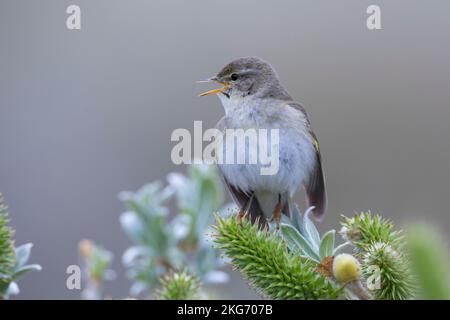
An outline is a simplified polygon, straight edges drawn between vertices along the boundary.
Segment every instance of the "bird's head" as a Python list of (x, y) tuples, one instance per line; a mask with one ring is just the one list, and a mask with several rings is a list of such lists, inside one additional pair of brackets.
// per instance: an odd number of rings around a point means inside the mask
[(229, 63), (216, 75), (200, 82), (216, 82), (223, 85), (221, 88), (210, 90), (199, 95), (204, 96), (216, 93), (228, 98), (235, 97), (252, 97), (250, 96), (262, 97), (285, 98), (289, 96), (280, 83), (277, 73), (269, 63), (257, 57), (246, 57), (239, 58)]

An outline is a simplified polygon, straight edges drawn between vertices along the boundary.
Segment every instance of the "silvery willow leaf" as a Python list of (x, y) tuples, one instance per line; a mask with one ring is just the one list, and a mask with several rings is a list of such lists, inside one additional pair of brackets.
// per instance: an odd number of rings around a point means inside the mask
[(19, 287), (16, 282), (11, 282), (8, 287), (6, 294), (6, 297), (9, 297), (11, 295), (18, 295), (20, 292)]
[(15, 249), (16, 259), (16, 268), (20, 267), (24, 265), (25, 265), (28, 260), (30, 255), (31, 249), (33, 246), (33, 244), (32, 243), (28, 243), (20, 246)]
[(42, 267), (40, 265), (36, 264), (32, 264), (30, 265), (26, 265), (19, 268), (14, 272), (13, 279), (17, 280), (18, 279), (22, 276), (30, 271), (41, 271), (42, 269)]
[(293, 224), (296, 228), (296, 229), (300, 231), (300, 233), (304, 235), (305, 234), (304, 232), (303, 225), (302, 216), (297, 204), (294, 204), (292, 210), (292, 219)]
[(318, 251), (320, 244), (320, 236), (318, 231), (314, 224), (314, 223), (310, 217), (314, 208), (315, 207), (309, 207), (304, 214), (303, 219), (303, 225), (306, 237), (316, 251)]
[(338, 253), (342, 253), (343, 252), (345, 248), (350, 247), (352, 246), (351, 242), (348, 241), (338, 246), (334, 249), (333, 254), (334, 256), (338, 254)]
[(288, 248), (292, 251), (302, 255), (306, 255), (319, 262), (320, 260), (318, 253), (314, 249), (310, 243), (301, 235), (299, 231), (292, 226), (287, 224), (281, 224), (280, 227), (283, 236), (287, 242)]
[(322, 260), (326, 257), (334, 255), (333, 254), (333, 252), (335, 240), (335, 230), (330, 230), (324, 234), (321, 240), (320, 246), (320, 250), (319, 251), (321, 260)]

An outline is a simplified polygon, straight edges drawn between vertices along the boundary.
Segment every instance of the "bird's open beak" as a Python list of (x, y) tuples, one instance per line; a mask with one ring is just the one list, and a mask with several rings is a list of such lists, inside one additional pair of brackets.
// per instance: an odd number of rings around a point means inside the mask
[(215, 89), (209, 90), (198, 95), (200, 96), (204, 96), (216, 93), (220, 93), (223, 92), (229, 88), (228, 84), (220, 81), (218, 81), (216, 77), (212, 77), (204, 80), (197, 81), (198, 83), (211, 82), (216, 82), (223, 85), (223, 87)]

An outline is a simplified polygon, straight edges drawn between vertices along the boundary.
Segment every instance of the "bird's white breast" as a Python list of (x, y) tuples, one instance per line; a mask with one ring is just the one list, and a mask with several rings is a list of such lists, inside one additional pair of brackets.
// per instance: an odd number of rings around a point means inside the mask
[[(244, 191), (269, 192), (277, 193), (287, 192), (292, 196), (301, 185), (305, 183), (314, 165), (315, 159), (315, 152), (311, 138), (306, 127), (306, 118), (301, 112), (285, 105), (280, 101), (266, 99), (232, 98), (221, 98), (226, 113), (225, 126), (230, 129), (267, 129), (270, 133), (270, 129), (279, 129), (279, 155), (278, 159), (279, 167), (278, 172), (273, 175), (261, 175), (261, 164), (218, 164), (228, 182)], [(234, 154), (248, 153), (248, 144), (245, 148), (235, 148)]]

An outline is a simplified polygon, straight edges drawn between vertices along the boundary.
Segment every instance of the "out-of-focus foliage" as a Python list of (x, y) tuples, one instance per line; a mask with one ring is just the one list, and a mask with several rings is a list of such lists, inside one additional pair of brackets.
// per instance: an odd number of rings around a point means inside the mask
[(172, 270), (161, 279), (161, 289), (157, 290), (157, 299), (162, 300), (191, 300), (200, 299), (200, 283), (199, 279), (195, 276), (188, 273), (187, 271), (175, 272)]
[(102, 296), (101, 289), (105, 280), (112, 280), (115, 278), (115, 274), (113, 270), (109, 269), (111, 263), (113, 259), (113, 254), (99, 246), (90, 240), (84, 239), (79, 242), (79, 253), (82, 260), (83, 268), (84, 287), (81, 295), (83, 299), (100, 299)]
[(12, 238), (13, 234), (13, 229), (7, 226), (8, 220), (8, 208), (3, 202), (3, 197), (0, 192), (0, 299), (6, 299), (11, 295), (19, 293), (19, 288), (16, 282), (18, 280), (29, 271), (40, 271), (42, 267), (36, 264), (28, 265), (27, 264), (31, 251), (32, 245), (31, 243), (25, 244), (15, 248)]
[(450, 299), (450, 258), (448, 252), (448, 247), (444, 245), (444, 241), (440, 237), (440, 233), (434, 228), (425, 224), (418, 224), (408, 228), (407, 237), (408, 251), (411, 261), (411, 266), (414, 274), (417, 280), (418, 288), (418, 298), (425, 299), (435, 299), (446, 300)]
[[(168, 175), (168, 186), (163, 186), (160, 182), (156, 182), (146, 185), (136, 192), (123, 192), (118, 196), (124, 203), (128, 210), (121, 215), (120, 220), (122, 227), (125, 232), (134, 243), (123, 255), (123, 262), (133, 283), (130, 292), (132, 296), (137, 296), (154, 288), (159, 285), (159, 279), (170, 270), (180, 270), (186, 268), (189, 273), (197, 275), (203, 283), (220, 282), (227, 281), (227, 274), (217, 269), (223, 265), (216, 251), (206, 240), (207, 231), (212, 221), (213, 212), (217, 211), (222, 204), (223, 198), (223, 192), (215, 166), (195, 165), (190, 168), (187, 176), (175, 172)], [(176, 211), (171, 214), (168, 205), (175, 198)]]
[[(213, 215), (222, 206), (223, 194), (216, 168), (211, 166), (197, 165), (191, 166), (187, 175), (173, 173), (168, 175), (168, 184), (164, 186), (158, 182), (151, 183), (134, 192), (122, 192), (119, 196), (128, 210), (120, 215), (121, 227), (135, 244), (124, 252), (122, 260), (132, 281), (131, 295), (153, 294), (156, 299), (196, 299), (208, 297), (199, 287), (201, 283), (222, 282), (227, 281), (227, 274), (220, 270), (222, 261), (206, 236), (212, 234), (217, 249), (222, 250), (232, 266), (241, 272), (258, 293), (273, 299), (411, 299), (415, 297), (444, 299), (450, 297), (450, 283), (448, 258), (440, 242), (429, 229), (418, 228), (405, 239), (402, 230), (395, 230), (392, 222), (370, 212), (358, 214), (351, 218), (343, 217), (342, 228), (339, 234), (345, 242), (336, 246), (336, 230), (330, 230), (320, 235), (311, 217), (312, 207), (302, 214), (295, 205), (292, 218), (282, 217), (279, 230), (271, 223), (263, 229), (245, 219), (239, 221), (234, 214), (227, 218), (217, 215), (213, 233), (209, 229)], [(91, 297), (100, 299), (99, 286), (106, 277), (112, 255), (100, 248), (93, 249), (91, 243), (84, 243), (79, 250), (85, 257), (90, 280), (95, 290)], [(341, 253), (348, 248), (352, 253)], [(8, 234), (8, 230), (3, 228), (3, 234)], [(177, 208), (171, 212), (168, 208)]]

